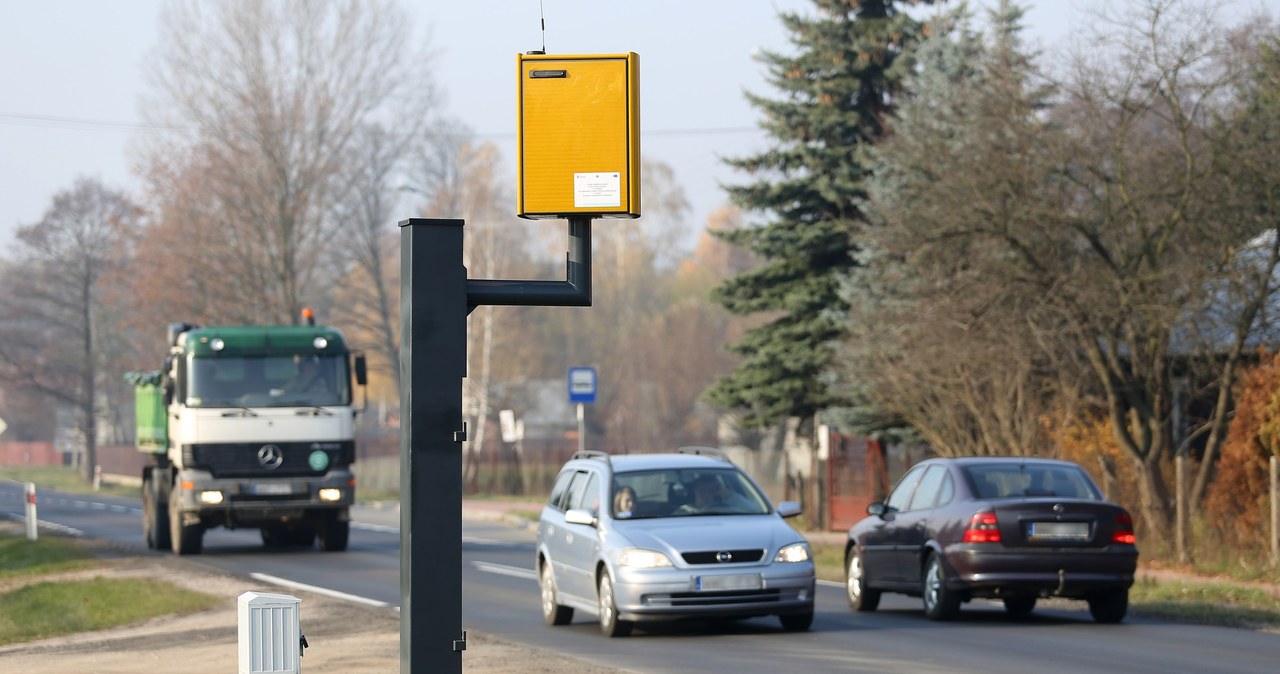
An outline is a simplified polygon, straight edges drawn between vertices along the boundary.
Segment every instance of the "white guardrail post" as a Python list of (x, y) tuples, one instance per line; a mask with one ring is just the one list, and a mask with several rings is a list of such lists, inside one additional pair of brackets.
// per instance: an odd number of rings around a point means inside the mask
[(245, 592), (238, 597), (238, 674), (300, 674), (300, 658), (307, 644), (305, 636), (301, 633), (299, 612), (301, 600), (292, 596), (252, 592)]
[(25, 487), (26, 503), (25, 507), (26, 521), (26, 531), (28, 540), (33, 541), (37, 541), (37, 521), (36, 498), (35, 484), (31, 482), (27, 482)]

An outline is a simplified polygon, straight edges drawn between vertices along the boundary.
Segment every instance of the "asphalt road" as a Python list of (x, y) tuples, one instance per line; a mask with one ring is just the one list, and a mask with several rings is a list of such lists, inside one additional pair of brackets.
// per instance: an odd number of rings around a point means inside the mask
[[(462, 550), (463, 564), (464, 627), (506, 640), (636, 672), (681, 672), (732, 671), (738, 674), (789, 671), (820, 672), (1148, 672), (1274, 672), (1280, 659), (1280, 634), (1171, 623), (1131, 617), (1119, 625), (1095, 625), (1082, 603), (1037, 609), (1028, 619), (1008, 619), (1000, 605), (983, 601), (967, 604), (956, 622), (939, 623), (925, 620), (915, 599), (886, 594), (878, 612), (856, 614), (849, 610), (839, 584), (819, 583), (814, 629), (804, 633), (784, 633), (774, 618), (718, 624), (682, 625), (636, 632), (628, 638), (608, 639), (600, 635), (592, 615), (578, 615), (571, 625), (552, 628), (541, 622), (534, 574), (532, 532), (503, 522), (464, 518)], [(322, 553), (314, 548), (266, 552), (256, 531), (208, 531), (203, 555), (191, 559), (232, 573), (280, 583), (298, 583), (358, 602), (395, 606), (399, 601), (399, 517), (394, 509), (358, 508), (347, 553)], [(138, 500), (39, 492), (38, 505), (42, 531), (62, 530), (142, 548)], [(0, 480), (0, 517), (22, 518), (24, 501), (20, 484)]]

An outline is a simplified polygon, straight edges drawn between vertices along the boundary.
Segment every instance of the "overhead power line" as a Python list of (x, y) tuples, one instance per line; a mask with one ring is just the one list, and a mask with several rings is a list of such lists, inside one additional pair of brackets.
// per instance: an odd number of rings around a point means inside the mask
[[(0, 125), (64, 129), (123, 131), (189, 131), (188, 127), (181, 127), (128, 122), (25, 113), (0, 112)], [(745, 127), (723, 127), (685, 128), (642, 130), (642, 136), (678, 136), (715, 135), (759, 132), (760, 128), (749, 126)], [(515, 138), (515, 132), (476, 133), (478, 138)]]
[(181, 131), (186, 129), (181, 127), (147, 124), (135, 122), (126, 122), (36, 114), (0, 112), (0, 125), (92, 130), (135, 131)]

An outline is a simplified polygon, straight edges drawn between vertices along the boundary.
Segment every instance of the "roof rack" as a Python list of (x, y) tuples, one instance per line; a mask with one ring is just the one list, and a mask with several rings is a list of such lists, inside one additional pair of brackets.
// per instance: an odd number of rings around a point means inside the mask
[(682, 454), (704, 455), (727, 462), (733, 463), (722, 449), (718, 448), (703, 446), (683, 446), (676, 449), (676, 452)]
[(584, 459), (593, 459), (602, 460), (607, 464), (611, 465), (611, 456), (606, 452), (598, 450), (582, 450), (576, 452), (572, 455), (571, 460)]

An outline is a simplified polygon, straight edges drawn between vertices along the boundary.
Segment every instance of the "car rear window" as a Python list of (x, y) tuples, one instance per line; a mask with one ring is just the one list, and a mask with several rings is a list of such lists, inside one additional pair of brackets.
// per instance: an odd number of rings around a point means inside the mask
[(962, 470), (978, 498), (989, 499), (1040, 497), (1050, 497), (1092, 500), (1102, 500), (1101, 493), (1088, 475), (1080, 467), (1069, 465), (1049, 465), (1015, 462), (965, 466)]

